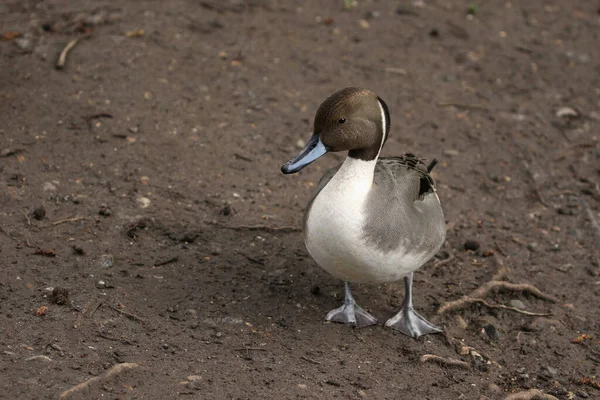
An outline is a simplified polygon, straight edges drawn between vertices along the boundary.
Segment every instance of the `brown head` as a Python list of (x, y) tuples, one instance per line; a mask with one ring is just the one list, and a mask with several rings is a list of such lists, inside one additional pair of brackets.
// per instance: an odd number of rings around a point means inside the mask
[(296, 172), (328, 152), (348, 151), (348, 156), (366, 161), (376, 159), (380, 150), (388, 136), (390, 120), (387, 105), (372, 91), (365, 89), (350, 87), (338, 91), (325, 100), (320, 106), (316, 114), (314, 122), (313, 135), (301, 153), (282, 166), (282, 172), (287, 174)]

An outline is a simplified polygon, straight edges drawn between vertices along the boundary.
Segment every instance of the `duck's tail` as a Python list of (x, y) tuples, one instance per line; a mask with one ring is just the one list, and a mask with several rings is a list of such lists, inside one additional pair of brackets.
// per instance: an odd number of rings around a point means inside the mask
[(435, 167), (438, 161), (434, 158), (427, 166), (427, 171), (430, 172), (431, 172), (434, 167)]

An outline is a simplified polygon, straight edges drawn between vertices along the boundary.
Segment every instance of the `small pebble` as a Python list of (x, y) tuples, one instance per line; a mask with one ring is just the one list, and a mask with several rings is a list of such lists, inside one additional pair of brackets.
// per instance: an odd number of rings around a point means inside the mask
[(564, 208), (562, 207), (557, 209), (557, 213), (561, 215), (575, 215), (577, 214), (575, 210), (568, 208)]
[(475, 240), (467, 240), (464, 244), (464, 246), (465, 250), (476, 251), (480, 248), (480, 243)]
[(500, 338), (499, 332), (495, 326), (491, 324), (488, 324), (483, 327), (484, 332), (487, 336), (488, 337), (493, 341), (498, 341)]
[(567, 395), (568, 394), (568, 390), (563, 387), (559, 387), (550, 393), (552, 393), (561, 396)]
[(46, 215), (46, 211), (44, 207), (43, 206), (39, 206), (34, 209), (33, 214), (32, 214), (34, 218), (38, 220), (42, 220), (45, 216)]
[(193, 243), (199, 235), (197, 232), (190, 231), (185, 233), (180, 240), (180, 242), (189, 243)]
[(150, 204), (151, 203), (150, 199), (149, 199), (145, 197), (140, 197), (136, 199), (136, 200), (140, 208), (144, 209), (148, 207)]
[(570, 271), (573, 267), (573, 265), (569, 263), (567, 264), (565, 264), (557, 268), (558, 270), (562, 272), (566, 272)]
[(57, 287), (53, 289), (51, 297), (51, 301), (56, 304), (61, 305), (65, 304), (68, 302), (69, 298), (69, 291), (65, 288)]
[(300, 148), (301, 149), (305, 147), (306, 143), (303, 139), (299, 139), (296, 143), (296, 147)]
[(232, 214), (233, 210), (234, 209), (230, 206), (232, 205), (226, 205), (220, 210), (220, 214), (226, 216), (228, 216)]
[(553, 377), (557, 376), (558, 372), (558, 370), (552, 367), (548, 366), (546, 366), (546, 370), (549, 375), (549, 376)]
[(43, 191), (56, 191), (57, 189), (57, 188), (53, 183), (49, 182), (45, 182), (43, 185)]
[(527, 307), (525, 305), (521, 300), (517, 299), (512, 299), (514, 300), (510, 300), (509, 304), (510, 306), (518, 309), (523, 310)]
[(577, 111), (572, 108), (568, 107), (561, 107), (556, 111), (555, 115), (560, 118), (574, 118), (578, 116), (579, 115)]
[(529, 251), (534, 252), (538, 250), (538, 246), (540, 246), (535, 242), (531, 242), (526, 245), (528, 246), (526, 246)]
[(98, 213), (99, 215), (107, 217), (111, 215), (112, 213), (111, 209), (105, 204), (104, 204), (100, 206)]
[(33, 43), (32, 39), (26, 36), (24, 37), (14, 39), (14, 43), (20, 50), (27, 51), (31, 51), (33, 47)]
[(85, 251), (81, 246), (77, 245), (73, 245), (72, 247), (75, 254), (80, 255), (85, 255)]
[(370, 27), (370, 25), (368, 21), (364, 19), (360, 19), (362, 20), (359, 20), (359, 26), (363, 29), (369, 29)]
[(105, 268), (109, 268), (113, 266), (114, 264), (114, 259), (113, 255), (109, 254), (105, 254), (100, 256), (100, 265)]

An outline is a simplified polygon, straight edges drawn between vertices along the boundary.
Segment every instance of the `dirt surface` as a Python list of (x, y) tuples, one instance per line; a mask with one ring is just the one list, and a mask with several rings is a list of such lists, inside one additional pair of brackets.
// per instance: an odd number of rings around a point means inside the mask
[[(89, 383), (70, 392), (73, 398), (177, 398), (181, 396), (208, 399), (498, 399), (533, 388), (559, 399), (600, 399), (600, 264), (600, 145), (600, 4), (596, 1), (358, 1), (345, 10), (344, 1), (129, 1), (3, 0), (0, 9), (0, 397), (8, 399), (50, 399), (83, 382)], [(324, 322), (324, 314), (342, 303), (342, 283), (327, 275), (308, 256), (300, 232), (303, 209), (322, 172), (342, 160), (343, 154), (330, 155), (295, 176), (282, 176), (278, 167), (298, 152), (299, 141), (308, 139), (315, 110), (328, 95), (345, 86), (364, 86), (378, 93), (391, 108), (392, 130), (383, 155), (410, 153), (440, 161), (434, 172), (449, 228), (444, 250), (415, 275), (415, 302), (420, 314), (445, 327), (446, 335), (431, 335), (417, 341), (379, 326), (359, 330)], [(354, 286), (355, 298), (383, 322), (398, 310), (404, 296), (401, 282), (379, 286)], [(440, 314), (440, 306), (472, 293), (494, 277), (504, 282), (533, 285), (550, 298), (539, 299), (523, 286), (476, 296), (486, 300)], [(67, 55), (63, 70), (54, 68), (60, 52), (74, 38), (81, 38)], [(455, 366), (421, 360), (427, 353), (464, 362)]]

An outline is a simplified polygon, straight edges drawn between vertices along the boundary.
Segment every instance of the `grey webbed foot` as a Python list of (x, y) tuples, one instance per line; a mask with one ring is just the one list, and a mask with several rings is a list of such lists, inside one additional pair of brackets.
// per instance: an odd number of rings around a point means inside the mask
[(367, 326), (377, 324), (377, 319), (364, 310), (356, 302), (348, 305), (344, 304), (344, 305), (329, 312), (326, 317), (327, 321), (342, 323), (352, 325), (358, 328), (366, 327)]
[(412, 289), (413, 273), (404, 278), (406, 293), (401, 311), (387, 321), (386, 320), (385, 326), (399, 331), (406, 335), (416, 339), (423, 335), (433, 333), (441, 333), (443, 330), (429, 322), (415, 311), (414, 311), (412, 299)]
[(416, 339), (423, 335), (433, 333), (441, 333), (443, 330), (427, 321), (427, 320), (412, 309), (408, 310), (403, 308), (402, 310), (393, 317), (386, 321), (385, 326), (399, 331), (406, 335)]
[(329, 312), (326, 317), (327, 321), (342, 323), (352, 325), (358, 328), (366, 327), (367, 326), (377, 324), (377, 319), (371, 315), (358, 305), (352, 297), (348, 283), (345, 281), (345, 298), (344, 305)]

